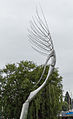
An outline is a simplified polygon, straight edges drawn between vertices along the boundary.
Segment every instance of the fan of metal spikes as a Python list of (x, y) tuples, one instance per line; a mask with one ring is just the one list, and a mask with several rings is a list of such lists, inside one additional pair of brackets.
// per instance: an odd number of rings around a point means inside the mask
[[(43, 10), (41, 9), (43, 17), (44, 20), (41, 19), (39, 15), (37, 9), (36, 12), (36, 16), (34, 17), (32, 17), (32, 21), (30, 21), (30, 29), (28, 29), (28, 34), (29, 32), (28, 36), (31, 43), (32, 44), (31, 47), (38, 52), (44, 55), (48, 55), (49, 56), (53, 51), (54, 53), (54, 49), (52, 40), (49, 30), (47, 22), (43, 13)], [(44, 69), (41, 76), (39, 80), (34, 87), (40, 82), (45, 72), (46, 67), (47, 63), (47, 59), (46, 62), (44, 66)]]
[(44, 54), (45, 55), (51, 54), (49, 53), (54, 49), (53, 46), (53, 45), (50, 33), (48, 27), (45, 17), (42, 10), (42, 14), (44, 19), (44, 23), (42, 20), (39, 15), (37, 10), (36, 9), (36, 14), (35, 18), (33, 17), (32, 19), (34, 20), (30, 21), (30, 25), (31, 29), (28, 29), (29, 36), (28, 34), (28, 36), (31, 43), (34, 45), (31, 47), (40, 53)]

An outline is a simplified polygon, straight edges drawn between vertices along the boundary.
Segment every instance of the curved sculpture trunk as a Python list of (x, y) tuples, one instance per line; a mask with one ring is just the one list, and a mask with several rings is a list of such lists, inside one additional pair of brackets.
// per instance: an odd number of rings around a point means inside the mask
[(29, 104), (31, 101), (37, 94), (46, 84), (49, 77), (51, 75), (55, 65), (55, 54), (53, 54), (48, 58), (47, 63), (51, 57), (52, 59), (51, 64), (46, 78), (42, 85), (38, 88), (30, 93), (29, 97), (28, 98), (24, 104), (23, 105), (21, 114), (20, 119), (27, 119), (28, 110), (29, 106)]
[(29, 106), (29, 104), (41, 89), (46, 85), (47, 81), (49, 78), (49, 77), (52, 73), (55, 66), (56, 61), (56, 57), (54, 49), (53, 44), (50, 33), (48, 29), (48, 26), (45, 18), (43, 13), (42, 12), (43, 16), (45, 22), (45, 24), (39, 16), (37, 11), (36, 21), (33, 17), (33, 23), (31, 20), (31, 30), (29, 30), (29, 38), (31, 41), (35, 46), (35, 49), (33, 46), (33, 50), (34, 49), (37, 51), (46, 55), (48, 55), (47, 59), (45, 63), (43, 72), (37, 84), (36, 85), (40, 82), (45, 72), (46, 66), (49, 60), (51, 59), (51, 61), (47, 76), (45, 80), (42, 85), (35, 90), (31, 92), (30, 93), (30, 94), (25, 102), (22, 107), (21, 116), (20, 114), (20, 119), (27, 119), (28, 110)]

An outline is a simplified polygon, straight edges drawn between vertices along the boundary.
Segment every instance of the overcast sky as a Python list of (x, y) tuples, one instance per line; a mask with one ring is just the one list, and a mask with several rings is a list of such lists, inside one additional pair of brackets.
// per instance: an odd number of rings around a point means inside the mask
[(0, 0), (0, 68), (4, 67), (4, 65), (9, 63), (18, 62), (22, 60), (31, 60), (35, 62), (37, 64), (42, 64), (45, 62), (46, 58), (38, 53), (32, 49), (30, 44), (28, 40), (27, 39), (27, 29), (29, 26), (29, 21), (31, 20), (32, 16), (34, 16), (36, 12), (36, 6), (39, 6), (40, 3), (43, 10), (49, 26), (50, 31), (54, 44), (56, 52), (57, 60), (56, 67), (60, 68), (59, 69), (59, 73), (63, 78), (63, 86), (64, 91), (69, 91), (73, 93), (73, 0)]

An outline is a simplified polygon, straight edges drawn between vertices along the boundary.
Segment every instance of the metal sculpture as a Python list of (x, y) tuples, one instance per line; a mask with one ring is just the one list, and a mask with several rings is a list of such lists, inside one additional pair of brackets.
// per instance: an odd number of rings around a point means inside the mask
[(48, 27), (45, 17), (43, 13), (43, 10), (42, 12), (43, 20), (41, 19), (38, 13), (38, 11), (36, 11), (36, 15), (30, 23), (30, 27), (31, 29), (29, 31), (29, 38), (31, 41), (33, 45), (34, 43), (34, 48), (32, 45), (33, 49), (34, 49), (38, 52), (47, 56), (47, 57), (44, 67), (42, 74), (39, 80), (35, 85), (36, 86), (41, 80), (45, 72), (46, 67), (48, 62), (51, 60), (51, 64), (50, 62), (49, 67), (48, 73), (46, 78), (40, 87), (39, 87), (35, 90), (31, 92), (30, 93), (30, 94), (25, 102), (22, 107), (21, 116), (20, 114), (20, 119), (26, 119), (27, 117), (28, 112), (29, 104), (32, 100), (37, 94), (46, 84), (49, 77), (52, 73), (55, 66), (56, 61), (56, 57), (54, 48), (52, 40)]

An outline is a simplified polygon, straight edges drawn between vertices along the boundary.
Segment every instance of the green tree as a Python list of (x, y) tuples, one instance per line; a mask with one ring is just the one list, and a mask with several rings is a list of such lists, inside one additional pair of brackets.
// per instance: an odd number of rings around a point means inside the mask
[(0, 102), (2, 103), (0, 103), (3, 107), (3, 113), (4, 117), (10, 119), (12, 118), (19, 119), (20, 114), (22, 105), (26, 99), (29, 94), (31, 90), (31, 88), (33, 84), (32, 85), (30, 78), (29, 80), (31, 69), (34, 69), (35, 65), (34, 63), (25, 61), (24, 63), (23, 61), (19, 63), (15, 65), (16, 64), (9, 64), (5, 66), (5, 68), (0, 71), (1, 75), (1, 90), (2, 88), (1, 93), (1, 100)]
[(62, 111), (68, 111), (69, 107), (67, 102), (65, 101), (63, 101), (62, 106)]
[[(13, 119), (11, 118), (18, 119), (19, 119), (22, 106), (23, 102), (24, 103), (28, 96), (31, 91), (35, 89), (33, 88), (35, 84), (39, 79), (43, 70), (43, 66), (36, 66), (33, 62), (29, 61), (21, 61), (20, 63), (14, 64), (9, 64), (5, 66), (6, 67), (1, 70), (0, 71), (0, 82), (1, 86), (0, 91), (0, 106), (1, 112), (3, 107), (3, 110), (2, 115), (5, 117), (3, 118)], [(54, 69), (54, 71), (52, 75), (50, 77), (47, 83), (47, 84), (44, 89), (42, 89), (30, 104), (29, 112), (28, 117), (28, 119), (30, 118), (31, 119), (53, 119), (51, 118), (55, 119), (59, 110), (61, 110), (62, 94), (62, 87), (61, 80), (62, 82), (62, 77), (60, 77), (57, 69)], [(43, 77), (42, 81), (37, 87), (43, 82), (46, 77), (49, 66), (47, 66), (45, 73)]]
[(71, 98), (68, 91), (67, 91), (65, 95), (65, 99), (64, 102), (65, 100), (68, 104), (68, 111), (71, 107)]

